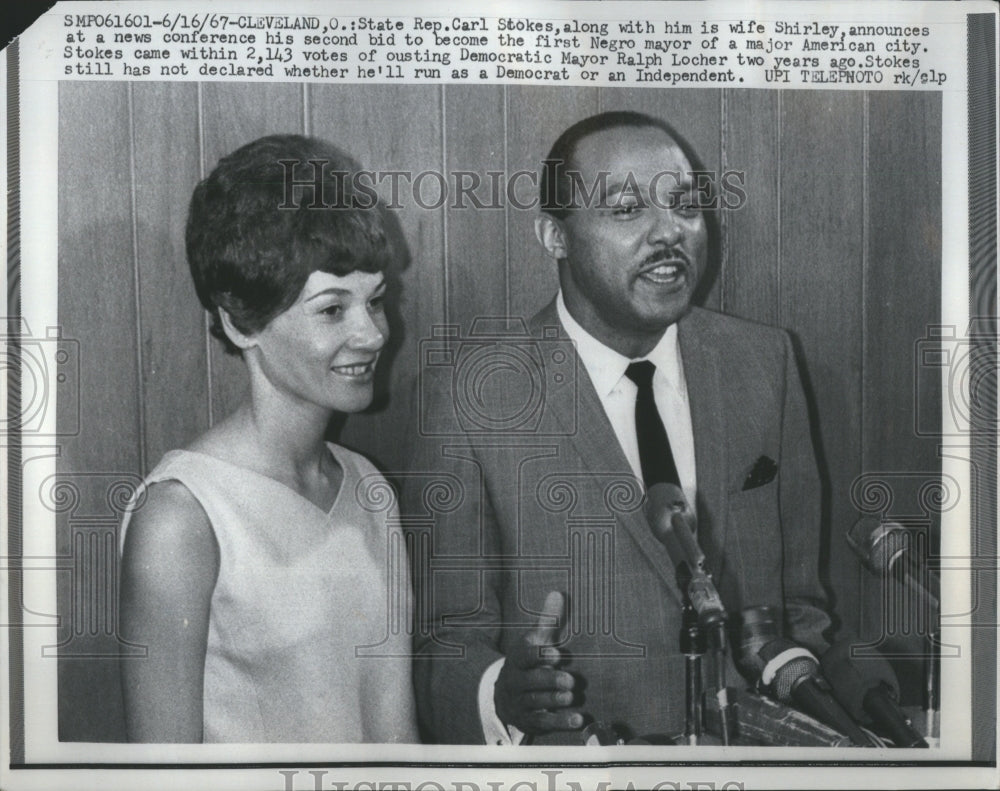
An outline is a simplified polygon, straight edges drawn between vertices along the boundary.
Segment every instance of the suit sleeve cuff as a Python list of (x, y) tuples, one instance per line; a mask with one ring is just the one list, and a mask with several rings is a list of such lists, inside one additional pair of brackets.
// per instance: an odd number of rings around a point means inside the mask
[(494, 701), (494, 687), (505, 660), (501, 657), (491, 664), (484, 672), (479, 685), (478, 696), (479, 714), (486, 745), (509, 745), (513, 746), (521, 744), (524, 739), (525, 734), (513, 726), (505, 726), (496, 713)]

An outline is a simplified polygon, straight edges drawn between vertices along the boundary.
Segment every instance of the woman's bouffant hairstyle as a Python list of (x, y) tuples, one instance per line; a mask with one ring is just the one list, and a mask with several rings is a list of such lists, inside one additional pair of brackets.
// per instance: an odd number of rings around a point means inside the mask
[(276, 135), (257, 139), (220, 160), (211, 174), (196, 186), (191, 200), (186, 231), (186, 255), (199, 299), (211, 316), (211, 333), (222, 341), (229, 353), (241, 353), (224, 332), (218, 310), (225, 309), (237, 329), (249, 335), (264, 328), (272, 319), (293, 304), (313, 270), (343, 276), (357, 270), (372, 272), (385, 270), (392, 257), (376, 195), (370, 184), (359, 187), (358, 167), (347, 155), (325, 140), (295, 135)]

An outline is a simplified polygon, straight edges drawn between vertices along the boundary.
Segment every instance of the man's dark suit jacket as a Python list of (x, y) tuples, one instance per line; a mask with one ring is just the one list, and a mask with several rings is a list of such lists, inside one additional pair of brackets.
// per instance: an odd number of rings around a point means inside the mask
[[(465, 398), (466, 416), (478, 410), (497, 419), (474, 421), (468, 434), (421, 436), (404, 486), (403, 513), (416, 528), (417, 563), (418, 632), (414, 670), (418, 706), (427, 736), (442, 743), (483, 743), (477, 691), (483, 673), (526, 628), (534, 624), (550, 589), (568, 593), (569, 610), (562, 648), (568, 658), (564, 668), (582, 678), (581, 712), (635, 735), (680, 733), (684, 722), (684, 658), (679, 652), (680, 594), (668, 554), (652, 534), (642, 508), (643, 495), (586, 372), (565, 339), (553, 302), (533, 319), (528, 328), (537, 343), (497, 343), (492, 366), (480, 345), (455, 363), (453, 377), (421, 376), (421, 427), (456, 413), (456, 402)], [(817, 572), (820, 497), (816, 465), (802, 389), (789, 338), (784, 331), (694, 307), (677, 325), (690, 404), (696, 455), (698, 538), (728, 612), (765, 604), (784, 608), (786, 635), (809, 645), (823, 647), (822, 631), (829, 625)], [(572, 736), (553, 734), (535, 741), (572, 741)], [(529, 358), (542, 361), (537, 370), (522, 364)], [(730, 685), (741, 683), (730, 664)]]

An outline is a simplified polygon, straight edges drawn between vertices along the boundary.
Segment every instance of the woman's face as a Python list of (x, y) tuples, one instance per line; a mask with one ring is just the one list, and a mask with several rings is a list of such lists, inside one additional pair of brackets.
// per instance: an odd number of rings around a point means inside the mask
[(386, 285), (383, 272), (356, 271), (344, 276), (317, 271), (311, 274), (295, 302), (252, 337), (253, 356), (266, 379), (285, 397), (340, 412), (356, 412), (368, 406), (372, 399), (375, 364), (388, 336), (388, 326), (383, 304)]

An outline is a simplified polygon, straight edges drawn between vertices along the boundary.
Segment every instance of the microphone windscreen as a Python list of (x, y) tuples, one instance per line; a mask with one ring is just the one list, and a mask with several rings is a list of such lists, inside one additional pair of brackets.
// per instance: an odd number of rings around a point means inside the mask
[(833, 688), (839, 702), (846, 708), (853, 718), (862, 722), (870, 722), (870, 718), (864, 709), (865, 696), (870, 690), (884, 684), (891, 699), (898, 700), (898, 682), (894, 672), (885, 658), (873, 653), (851, 658), (851, 641), (843, 640), (835, 644), (822, 656), (820, 663), (823, 675)]
[(889, 522), (880, 524), (873, 536), (869, 561), (869, 567), (876, 571), (879, 575), (887, 575), (900, 556), (910, 548), (912, 537), (906, 529), (897, 523)]
[(802, 678), (811, 676), (815, 671), (816, 663), (808, 658), (799, 656), (791, 660), (776, 671), (771, 686), (772, 691), (779, 701), (786, 703), (792, 701), (792, 693), (797, 682)]
[(647, 490), (646, 512), (647, 516), (651, 517), (673, 512), (685, 512), (688, 508), (686, 499), (681, 489), (674, 484), (662, 482), (653, 485)]
[(758, 653), (765, 666), (765, 673), (762, 681), (769, 686), (779, 701), (786, 703), (791, 700), (793, 690), (800, 679), (813, 676), (818, 668), (818, 662), (808, 650), (787, 639), (779, 638), (763, 646)]
[(862, 517), (847, 533), (848, 544), (869, 570), (883, 578), (894, 577), (902, 583), (913, 585), (924, 594), (933, 608), (939, 608), (940, 582), (938, 575), (927, 564), (927, 548), (919, 550), (922, 543), (921, 534), (896, 522), (883, 522), (873, 517)]
[(868, 516), (860, 519), (850, 530), (847, 536), (848, 543), (866, 567), (878, 576), (885, 576), (898, 558), (909, 546), (909, 536), (905, 528), (894, 522), (883, 522), (874, 517)]

